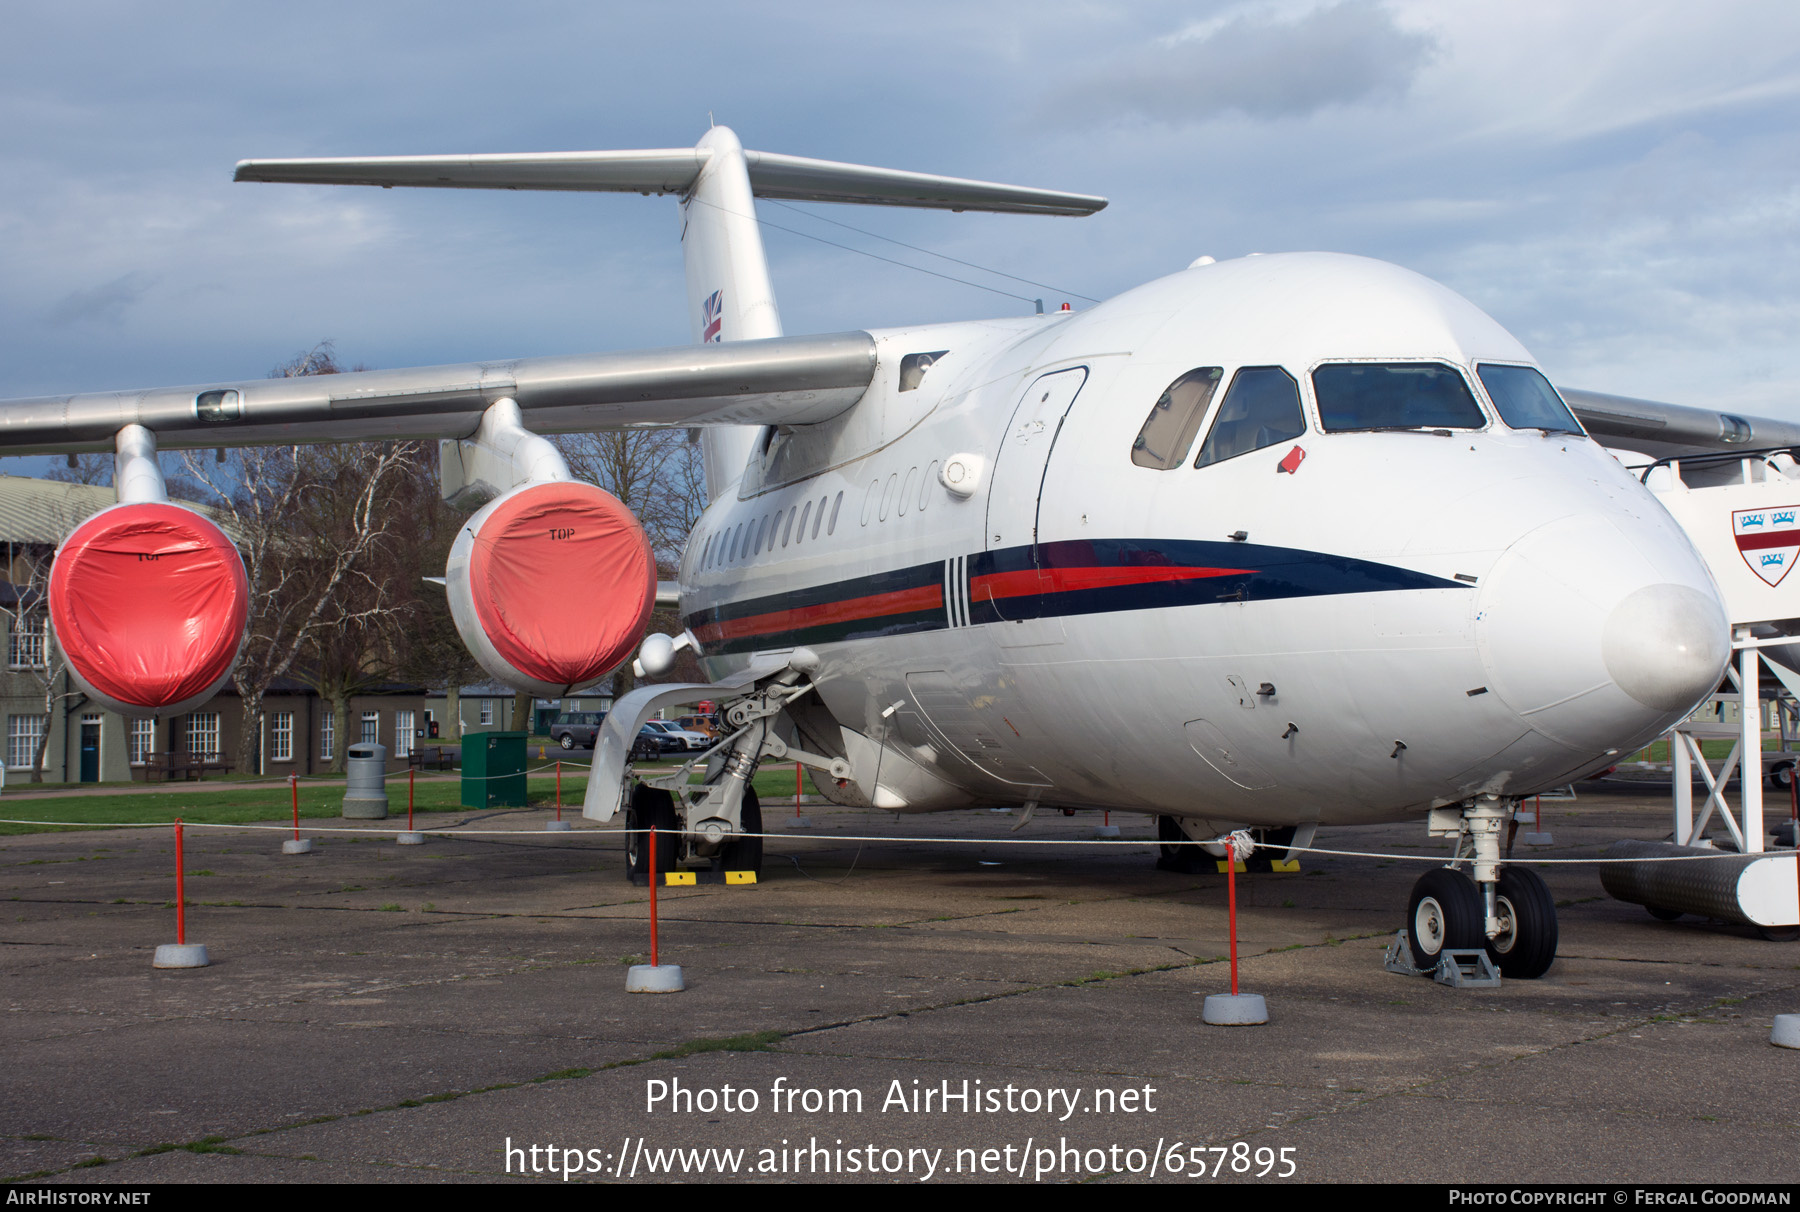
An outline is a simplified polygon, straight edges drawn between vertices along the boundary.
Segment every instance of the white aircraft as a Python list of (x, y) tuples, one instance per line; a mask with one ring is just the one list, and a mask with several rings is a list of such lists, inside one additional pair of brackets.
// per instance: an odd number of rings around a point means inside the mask
[[(635, 647), (654, 599), (678, 602), (685, 633), (645, 640), (639, 663), (654, 674), (691, 645), (711, 682), (641, 687), (618, 702), (597, 743), (585, 815), (658, 826), (662, 870), (691, 855), (734, 870), (760, 864), (762, 819), (747, 778), (764, 759), (804, 762), (829, 799), (906, 813), (1003, 804), (1155, 814), (1167, 864), (1184, 865), (1228, 829), (1256, 828), (1271, 846), (1305, 846), (1318, 826), (1416, 819), (1456, 841), (1458, 862), (1419, 879), (1406, 918), (1417, 964), (1432, 967), (1443, 949), (1486, 946), (1507, 976), (1537, 977), (1556, 956), (1555, 905), (1539, 876), (1503, 861), (1503, 833), (1518, 799), (1602, 768), (1660, 735), (1720, 683), (1731, 640), (1709, 571), (1668, 513), (1589, 432), (1653, 453), (1800, 442), (1795, 427), (1606, 396), (1575, 395), (1587, 433), (1517, 340), (1459, 295), (1403, 268), (1359, 257), (1310, 253), (1209, 259), (1080, 312), (793, 338), (783, 336), (753, 208), (758, 197), (1060, 215), (1091, 215), (1101, 198), (751, 152), (718, 126), (690, 150), (242, 161), (237, 180), (398, 186), (625, 191), (678, 195), (694, 347), (12, 401), (0, 404), (0, 448), (9, 453), (115, 449), (121, 504), (82, 525), (61, 549), (51, 604), (57, 635), (89, 694), (131, 713), (174, 713), (210, 695), (228, 674), (242, 629), (242, 569), (223, 534), (163, 498), (154, 449), (403, 437), (441, 439), (444, 497), (473, 509), (445, 574), (459, 628), (488, 671), (519, 688), (554, 696), (607, 672)], [(702, 427), (711, 503), (687, 544), (676, 585), (659, 588), (643, 532), (615, 499), (573, 480), (544, 433), (622, 426)], [(627, 759), (642, 721), (661, 707), (717, 699), (730, 728), (691, 788), (686, 774), (635, 783)]]

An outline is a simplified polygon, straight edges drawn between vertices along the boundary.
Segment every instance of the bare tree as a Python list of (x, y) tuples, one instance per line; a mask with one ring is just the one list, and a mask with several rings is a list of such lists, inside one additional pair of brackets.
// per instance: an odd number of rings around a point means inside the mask
[(684, 431), (663, 429), (624, 429), (562, 436), (556, 440), (575, 477), (596, 485), (615, 496), (638, 517), (649, 538), (660, 569), (671, 570), (677, 564), (688, 537), (707, 504), (699, 446)]
[[(645, 529), (655, 555), (659, 576), (673, 577), (689, 537), (707, 503), (703, 462), (695, 431), (660, 429), (626, 429), (563, 436), (557, 440), (574, 476), (607, 490), (633, 511)], [(650, 629), (678, 633), (682, 626), (672, 610), (653, 613)], [(629, 661), (613, 672), (615, 695), (623, 696), (636, 682)], [(699, 671), (685, 651), (682, 663), (658, 681), (679, 675), (694, 681)]]
[(237, 543), (246, 563), (250, 600), (244, 649), (232, 676), (243, 710), (238, 758), (239, 770), (256, 770), (265, 693), (276, 680), (288, 674), (320, 630), (357, 625), (385, 608), (379, 596), (351, 608), (343, 603), (351, 588), (372, 583), (365, 568), (392, 526), (392, 500), (397, 484), (416, 466), (416, 450), (408, 444), (335, 447), (274, 447), (237, 450), (222, 464), (187, 455), (183, 462), (189, 475), (211, 495), (210, 503)]
[[(44, 761), (51, 733), (50, 722), (58, 702), (87, 697), (75, 686), (47, 618), (47, 591), (55, 551), (46, 544), (6, 544), (11, 592), (0, 599), (0, 615), (5, 618), (8, 634), (8, 667), (30, 678), (44, 709), (30, 770), (29, 782), (43, 783)], [(64, 529), (72, 529), (75, 523), (72, 518)]]

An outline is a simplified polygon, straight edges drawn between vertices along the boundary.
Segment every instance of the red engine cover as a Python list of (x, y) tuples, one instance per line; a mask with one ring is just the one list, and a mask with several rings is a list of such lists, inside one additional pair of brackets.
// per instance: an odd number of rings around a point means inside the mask
[(655, 599), (656, 569), (648, 538), (630, 510), (609, 494), (587, 483), (559, 481), (530, 486), (503, 500), (481, 524), (470, 556), (468, 585), (481, 628), (497, 653), (520, 672), (543, 683), (573, 687), (583, 685), (617, 667), (641, 638)]
[(193, 511), (168, 503), (136, 503), (106, 509), (78, 527), (59, 548), (49, 582), (49, 609), (58, 642), (76, 672), (91, 688), (123, 705), (153, 713), (205, 693), (228, 673), (238, 653), (248, 608), (247, 578), (238, 551), (214, 523)]

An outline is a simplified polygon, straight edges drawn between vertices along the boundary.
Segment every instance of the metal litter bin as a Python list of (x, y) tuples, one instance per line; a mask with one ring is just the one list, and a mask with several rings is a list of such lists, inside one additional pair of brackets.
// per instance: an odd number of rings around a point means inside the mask
[(348, 748), (346, 792), (343, 804), (343, 818), (384, 820), (388, 814), (388, 798), (385, 791), (385, 768), (388, 754), (384, 745), (373, 743), (356, 743)]
[(526, 734), (522, 732), (481, 732), (464, 735), (462, 746), (461, 804), (466, 807), (485, 808), (526, 805)]

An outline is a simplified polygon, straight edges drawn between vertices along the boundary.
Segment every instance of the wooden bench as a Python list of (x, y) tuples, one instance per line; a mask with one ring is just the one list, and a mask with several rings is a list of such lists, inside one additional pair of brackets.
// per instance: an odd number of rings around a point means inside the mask
[(234, 767), (230, 760), (202, 758), (179, 754), (154, 754), (141, 767), (146, 782), (169, 781), (179, 778), (185, 781), (202, 781), (207, 773), (229, 774)]
[(455, 770), (460, 759), (460, 748), (451, 746), (429, 746), (414, 749), (407, 757), (408, 768), (418, 769)]

